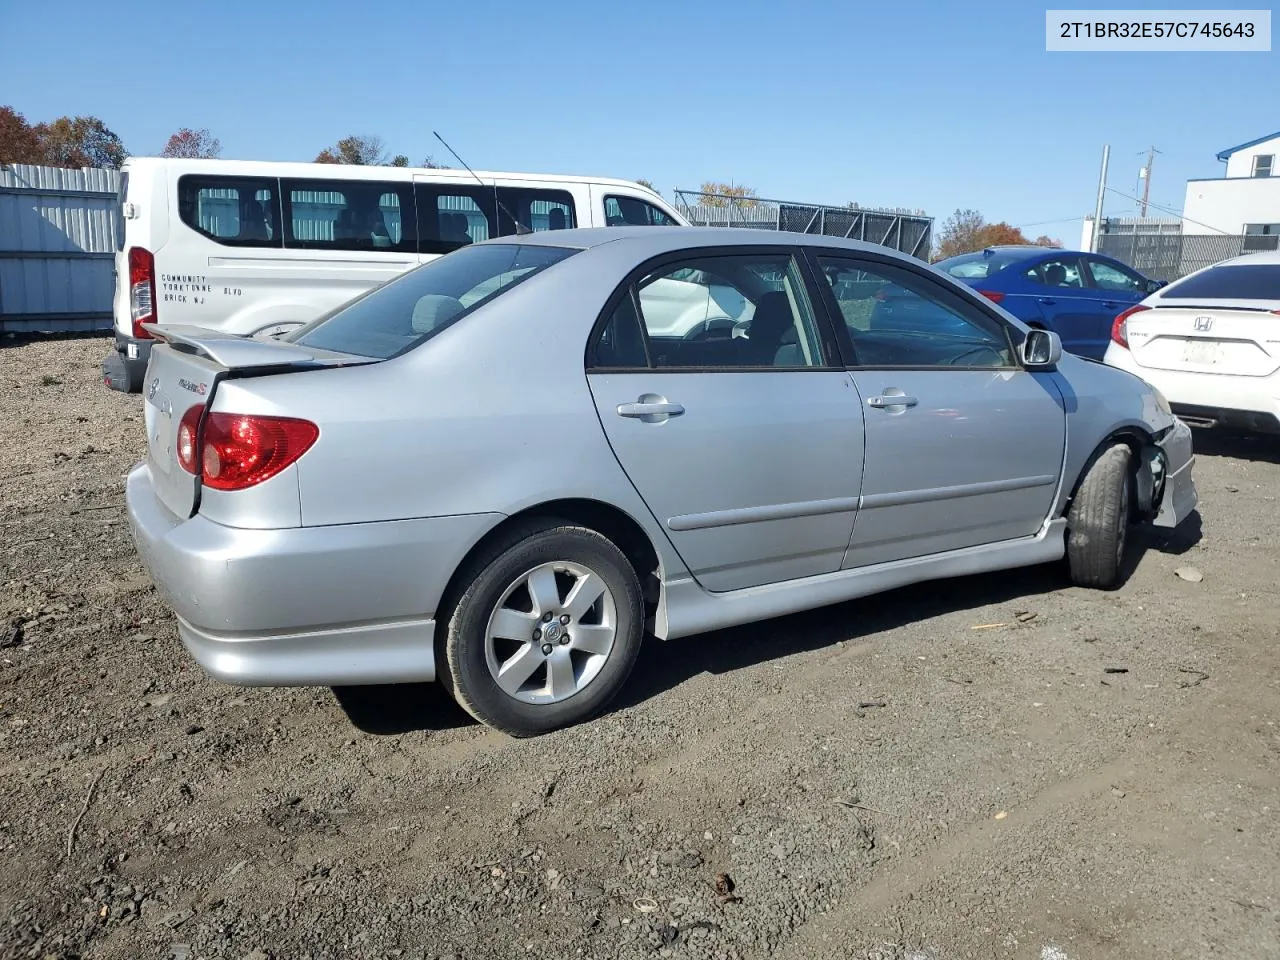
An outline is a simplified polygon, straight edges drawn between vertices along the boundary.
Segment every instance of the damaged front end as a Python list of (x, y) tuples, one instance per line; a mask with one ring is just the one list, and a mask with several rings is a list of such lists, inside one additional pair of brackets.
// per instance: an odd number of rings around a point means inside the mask
[(1192, 474), (1194, 460), (1191, 429), (1182, 420), (1175, 418), (1173, 423), (1154, 440), (1143, 445), (1139, 453), (1136, 475), (1136, 505), (1138, 515), (1158, 527), (1176, 528), (1197, 508), (1198, 496)]

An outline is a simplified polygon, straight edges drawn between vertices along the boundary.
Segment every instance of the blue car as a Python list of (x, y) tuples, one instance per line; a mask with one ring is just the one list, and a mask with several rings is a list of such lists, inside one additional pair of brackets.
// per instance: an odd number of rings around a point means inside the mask
[(1106, 349), (1115, 316), (1166, 284), (1147, 278), (1119, 261), (1098, 254), (1035, 246), (992, 246), (978, 252), (959, 255), (936, 262), (933, 266), (970, 286), (1030, 326), (1051, 330), (1059, 334), (1065, 349), (1077, 355), (1100, 360)]

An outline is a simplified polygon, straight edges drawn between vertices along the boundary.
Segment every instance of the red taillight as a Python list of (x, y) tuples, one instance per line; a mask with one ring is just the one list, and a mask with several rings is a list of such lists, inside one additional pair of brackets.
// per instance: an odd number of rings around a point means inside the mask
[(977, 292), (993, 302), (998, 303), (1002, 302), (1005, 296), (1003, 292), (984, 290), (978, 290)]
[(142, 248), (134, 247), (129, 250), (128, 256), (130, 295), (130, 309), (133, 336), (137, 339), (152, 339), (151, 335), (141, 327), (142, 323), (156, 323), (156, 296), (154, 258), (150, 252)]
[(207, 415), (199, 444), (202, 481), (204, 485), (221, 490), (239, 490), (263, 482), (283, 470), (303, 455), (318, 438), (319, 428), (310, 421), (291, 418), (214, 412)]
[(198, 438), (198, 432), (201, 417), (204, 411), (204, 405), (196, 405), (191, 407), (185, 412), (180, 421), (176, 441), (176, 454), (178, 462), (182, 469), (194, 475), (198, 472), (197, 462)]
[(1127, 336), (1127, 319), (1138, 312), (1152, 309), (1140, 303), (1127, 309), (1115, 317), (1111, 330), (1111, 340), (1125, 349), (1129, 348)]

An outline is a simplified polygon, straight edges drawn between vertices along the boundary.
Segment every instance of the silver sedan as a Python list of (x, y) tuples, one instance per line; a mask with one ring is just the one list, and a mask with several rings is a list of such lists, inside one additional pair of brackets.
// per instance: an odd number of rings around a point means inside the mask
[(804, 610), (919, 581), (1062, 560), (1074, 583), (1108, 589), (1122, 582), (1127, 534), (1135, 523), (1177, 526), (1196, 506), (1190, 433), (1156, 390), (1131, 374), (1064, 354), (1055, 333), (1028, 327), (938, 270), (880, 246), (796, 233), (645, 227), (545, 232), (478, 243), (417, 268), (278, 340), (256, 340), (190, 327), (158, 326), (144, 387), (149, 456), (128, 475), (127, 500), (135, 543), (175, 614), (182, 642), (208, 674), (238, 685), (341, 685), (438, 679), (477, 719), (517, 736), (577, 723), (600, 711), (626, 681), (647, 631), (665, 640)]

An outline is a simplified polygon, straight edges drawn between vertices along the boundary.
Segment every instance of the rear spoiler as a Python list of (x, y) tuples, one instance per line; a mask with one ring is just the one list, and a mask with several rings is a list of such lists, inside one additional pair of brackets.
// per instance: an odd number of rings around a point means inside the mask
[(228, 333), (194, 325), (143, 323), (142, 327), (159, 341), (169, 344), (179, 351), (199, 355), (232, 371), (268, 368), (327, 367), (378, 363), (378, 359), (303, 347), (273, 339), (259, 340), (243, 335)]

